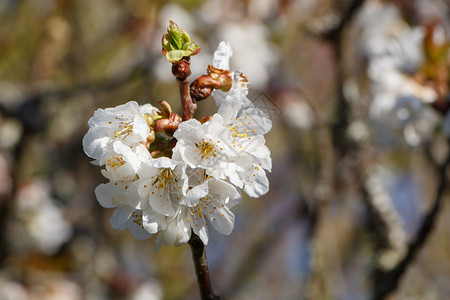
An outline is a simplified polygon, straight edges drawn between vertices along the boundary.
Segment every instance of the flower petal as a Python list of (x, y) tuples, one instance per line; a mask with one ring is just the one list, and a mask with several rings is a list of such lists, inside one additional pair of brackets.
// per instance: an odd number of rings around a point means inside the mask
[(205, 197), (208, 193), (208, 182), (206, 181), (196, 186), (195, 186), (187, 192), (187, 194), (180, 202), (181, 205), (184, 205), (189, 207), (193, 207), (197, 205), (200, 198)]
[(218, 48), (215, 50), (213, 60), (213, 66), (216, 68), (223, 70), (228, 70), (230, 69), (229, 65), (229, 61), (233, 53), (232, 49), (229, 43), (227, 42), (221, 41), (219, 44)]

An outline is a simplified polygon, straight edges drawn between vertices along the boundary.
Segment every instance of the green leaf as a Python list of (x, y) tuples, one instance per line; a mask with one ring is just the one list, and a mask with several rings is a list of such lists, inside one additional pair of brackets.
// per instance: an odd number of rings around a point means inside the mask
[(167, 34), (164, 35), (162, 42), (163, 52), (167, 59), (169, 61), (173, 63), (179, 61), (185, 56), (191, 56), (196, 54), (200, 51), (200, 47), (194, 43), (196, 42), (191, 40), (189, 34), (182, 29), (175, 23), (171, 20), (167, 30)]

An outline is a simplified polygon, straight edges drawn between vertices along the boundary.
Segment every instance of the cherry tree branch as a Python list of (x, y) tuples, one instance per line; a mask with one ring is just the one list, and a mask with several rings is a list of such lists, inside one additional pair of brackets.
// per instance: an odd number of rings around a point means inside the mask
[(191, 73), (190, 68), (190, 57), (185, 57), (179, 61), (172, 64), (172, 74), (176, 77), (179, 88), (182, 110), (182, 115), (183, 121), (187, 120), (192, 119), (197, 108), (197, 104), (192, 100), (190, 93), (189, 77)]
[(392, 292), (397, 289), (400, 280), (411, 264), (419, 251), (421, 250), (435, 225), (441, 207), (442, 197), (445, 190), (447, 180), (446, 171), (447, 173), (447, 168), (450, 162), (450, 150), (445, 162), (440, 169), (440, 182), (437, 190), (436, 197), (431, 207), (424, 218), (421, 226), (418, 230), (414, 239), (409, 245), (406, 255), (395, 267), (388, 271), (377, 270), (375, 274), (375, 281), (373, 295), (373, 300), (382, 300)]
[[(212, 290), (207, 261), (205, 247), (202, 241), (193, 231), (189, 243), (191, 249), (199, 288), (201, 297), (202, 300), (218, 300), (221, 298), (214, 294)], [(192, 99), (190, 93), (189, 77), (191, 73), (190, 68), (190, 57), (183, 57), (183, 59), (172, 64), (172, 74), (176, 77), (179, 87), (182, 110), (182, 117), (183, 121), (192, 119), (197, 108), (197, 104)]]
[(189, 241), (189, 244), (191, 248), (195, 269), (201, 297), (202, 300), (220, 300), (220, 297), (214, 294), (212, 290), (207, 261), (206, 256), (205, 247), (203, 243), (200, 239), (196, 234), (192, 233), (192, 235)]
[[(317, 35), (326, 40), (334, 42), (340, 42), (341, 36), (344, 29), (353, 19), (353, 18), (362, 6), (366, 0), (352, 0), (343, 8), (337, 8), (331, 13), (336, 14), (335, 10), (340, 12), (336, 16), (338, 19), (338, 21), (331, 24), (327, 24), (325, 17), (321, 22), (317, 29), (312, 28), (308, 28), (315, 35)], [(338, 4), (335, 6), (340, 6), (338, 0), (334, 2)]]

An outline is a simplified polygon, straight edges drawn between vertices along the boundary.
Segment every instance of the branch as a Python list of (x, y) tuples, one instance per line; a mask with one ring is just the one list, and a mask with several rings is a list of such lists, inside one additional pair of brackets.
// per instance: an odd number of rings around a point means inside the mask
[(189, 244), (191, 248), (195, 269), (196, 274), (202, 300), (220, 300), (220, 297), (214, 294), (212, 290), (207, 261), (206, 256), (205, 247), (203, 243), (200, 239), (196, 234), (192, 233), (192, 235), (189, 241)]
[(172, 64), (172, 72), (175, 77), (179, 86), (180, 95), (182, 110), (182, 115), (183, 121), (187, 120), (192, 119), (197, 108), (197, 104), (193, 101), (190, 94), (189, 77), (191, 73), (190, 68), (190, 57), (184, 57), (181, 60)]
[[(201, 297), (202, 300), (220, 300), (220, 298), (213, 293), (210, 280), (206, 256), (205, 247), (202, 241), (193, 231), (189, 243), (191, 249)], [(197, 105), (192, 99), (190, 95), (189, 77), (191, 73), (190, 68), (190, 57), (184, 57), (180, 60), (172, 64), (172, 74), (176, 77), (179, 87), (182, 110), (183, 121), (185, 121), (193, 118)]]
[(331, 28), (329, 28), (323, 32), (322, 31), (321, 35), (324, 39), (332, 41), (339, 40), (342, 32), (344, 28), (352, 19), (364, 2), (364, 0), (353, 0), (346, 8), (342, 13), (340, 17), (339, 21), (336, 25)]
[(377, 270), (375, 274), (375, 278), (373, 300), (382, 300), (389, 294), (397, 289), (400, 280), (411, 264), (419, 251), (423, 247), (433, 228), (436, 222), (438, 214), (440, 210), (442, 198), (446, 185), (447, 178), (446, 173), (447, 168), (450, 162), (450, 149), (445, 162), (440, 169), (440, 181), (435, 199), (433, 204), (426, 215), (421, 226), (417, 232), (414, 239), (409, 246), (405, 256), (393, 269), (386, 271)]

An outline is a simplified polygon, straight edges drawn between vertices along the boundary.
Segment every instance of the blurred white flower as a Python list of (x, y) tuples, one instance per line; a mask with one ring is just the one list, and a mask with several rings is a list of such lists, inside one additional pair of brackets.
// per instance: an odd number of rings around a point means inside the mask
[(28, 294), (27, 291), (24, 286), (23, 286), (19, 283), (13, 281), (9, 281), (8, 279), (1, 277), (0, 278), (0, 299), (5, 300), (29, 300)]
[(153, 280), (149, 280), (141, 284), (133, 293), (131, 297), (131, 300), (159, 300), (163, 299), (163, 290), (161, 286), (157, 281)]
[(360, 46), (364, 56), (370, 60), (376, 58), (382, 57), (389, 60), (389, 67), (411, 72), (417, 68), (423, 59), (423, 52), (420, 45), (425, 33), (422, 27), (410, 27), (406, 22), (401, 19), (401, 13), (395, 5), (388, 3), (382, 3), (379, 1), (370, 1), (365, 4), (357, 18), (357, 26), (362, 29)]
[(220, 39), (228, 42), (233, 45), (240, 45), (239, 51), (234, 53), (233, 62), (243, 70), (248, 78), (251, 78), (252, 85), (256, 87), (262, 87), (266, 85), (269, 79), (270, 69), (276, 62), (276, 55), (274, 46), (269, 43), (266, 28), (262, 23), (248, 19), (243, 19), (239, 21), (227, 22), (221, 23), (217, 34)]
[(364, 54), (368, 61), (367, 73), (371, 82), (370, 90), (372, 99), (369, 110), (370, 119), (375, 123), (376, 127), (380, 132), (380, 138), (385, 138), (391, 135), (397, 130), (401, 130), (405, 141), (411, 146), (417, 146), (430, 137), (433, 130), (439, 118), (428, 104), (434, 102), (437, 98), (437, 94), (432, 88), (422, 85), (411, 76), (419, 69), (424, 57), (422, 43), (424, 36), (424, 29), (420, 27), (411, 27), (401, 19), (400, 13), (395, 6), (374, 1), (366, 4), (357, 22), (362, 30), (361, 46)]
[(379, 81), (373, 81), (371, 89), (373, 97), (369, 112), (371, 119), (377, 123), (378, 128), (382, 130), (381, 135), (388, 134), (391, 129), (399, 129), (403, 130), (403, 134), (406, 142), (412, 146), (417, 146), (429, 138), (439, 119), (438, 115), (434, 111), (427, 103), (433, 102), (438, 97), (433, 89), (421, 85), (412, 79), (394, 70), (389, 70), (384, 73), (384, 77), (380, 75)]
[(29, 240), (25, 242), (30, 244), (38, 249), (45, 254), (51, 255), (58, 251), (62, 244), (68, 240), (72, 234), (72, 226), (63, 218), (63, 212), (55, 205), (53, 200), (50, 195), (50, 186), (45, 182), (40, 180), (36, 180), (20, 188), (17, 197), (16, 216), (22, 223), (26, 230)]
[(83, 300), (82, 288), (76, 283), (67, 279), (61, 278), (57, 278), (49, 279), (47, 276), (46, 280), (37, 285), (31, 287), (30, 300), (39, 300), (43, 299), (48, 300)]

